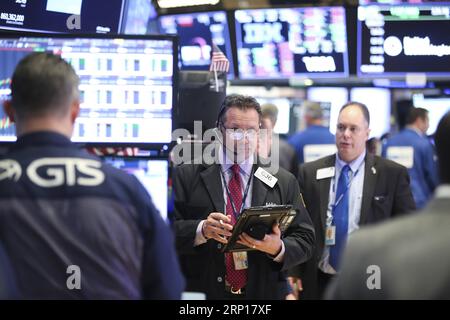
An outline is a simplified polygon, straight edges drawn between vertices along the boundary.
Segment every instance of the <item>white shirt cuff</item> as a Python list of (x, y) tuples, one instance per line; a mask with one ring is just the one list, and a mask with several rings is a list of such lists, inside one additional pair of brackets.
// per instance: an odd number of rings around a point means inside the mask
[(281, 249), (279, 254), (274, 258), (272, 259), (276, 262), (282, 263), (281, 262), (283, 261), (284, 257), (285, 250), (285, 246), (283, 241), (281, 241)]
[(206, 220), (202, 220), (198, 225), (196, 232), (196, 235), (194, 241), (194, 246), (197, 246), (203, 244), (207, 242), (207, 240), (203, 235), (202, 231), (203, 225), (205, 221)]

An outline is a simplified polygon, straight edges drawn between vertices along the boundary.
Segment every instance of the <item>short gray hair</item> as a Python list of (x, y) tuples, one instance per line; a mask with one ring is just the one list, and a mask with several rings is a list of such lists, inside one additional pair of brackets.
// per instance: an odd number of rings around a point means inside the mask
[(79, 83), (79, 79), (71, 65), (59, 56), (49, 53), (39, 52), (30, 54), (20, 61), (15, 70), (11, 82), (11, 103), (19, 118), (50, 115), (61, 116), (67, 113), (70, 105), (79, 95), (78, 87)]
[(323, 111), (321, 106), (319, 102), (307, 101), (304, 103), (305, 111), (305, 116), (307, 116), (313, 119), (322, 119), (323, 117)]

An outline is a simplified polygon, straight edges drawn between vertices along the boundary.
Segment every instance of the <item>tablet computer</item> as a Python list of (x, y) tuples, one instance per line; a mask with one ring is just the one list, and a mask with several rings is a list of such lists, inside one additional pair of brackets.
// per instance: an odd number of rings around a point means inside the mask
[(222, 249), (223, 252), (243, 251), (248, 251), (257, 250), (238, 243), (237, 242), (240, 234), (245, 232), (254, 238), (261, 240), (264, 238), (265, 234), (271, 233), (273, 224), (279, 224), (282, 235), (296, 216), (296, 211), (292, 209), (292, 205), (275, 205), (273, 206), (262, 206), (246, 208), (239, 217), (233, 229), (232, 235), (230, 237), (227, 244)]

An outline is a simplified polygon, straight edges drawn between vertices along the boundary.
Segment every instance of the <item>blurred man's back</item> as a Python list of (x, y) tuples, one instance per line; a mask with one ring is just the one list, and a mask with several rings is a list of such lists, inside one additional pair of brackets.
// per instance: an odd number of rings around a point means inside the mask
[(78, 79), (72, 68), (58, 56), (45, 53), (30, 54), (20, 62), (12, 78), (11, 88), (12, 94), (11, 101), (5, 102), (5, 111), (16, 124), (18, 140), (7, 154), (0, 159), (0, 238), (12, 267), (21, 299), (62, 299), (73, 298), (96, 299), (136, 299), (143, 298), (166, 299), (179, 299), (184, 284), (180, 272), (169, 227), (163, 221), (144, 188), (135, 178), (107, 165), (102, 165), (99, 159), (80, 150), (70, 142), (73, 125), (79, 111), (78, 90)]

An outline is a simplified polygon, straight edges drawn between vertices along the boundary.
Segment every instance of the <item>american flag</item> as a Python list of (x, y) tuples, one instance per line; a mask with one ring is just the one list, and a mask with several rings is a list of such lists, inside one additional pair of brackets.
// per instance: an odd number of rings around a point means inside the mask
[(211, 60), (210, 71), (224, 72), (228, 72), (229, 70), (230, 65), (229, 61), (224, 54), (219, 48), (218, 46), (213, 43), (212, 46), (213, 51), (212, 52), (212, 56)]

